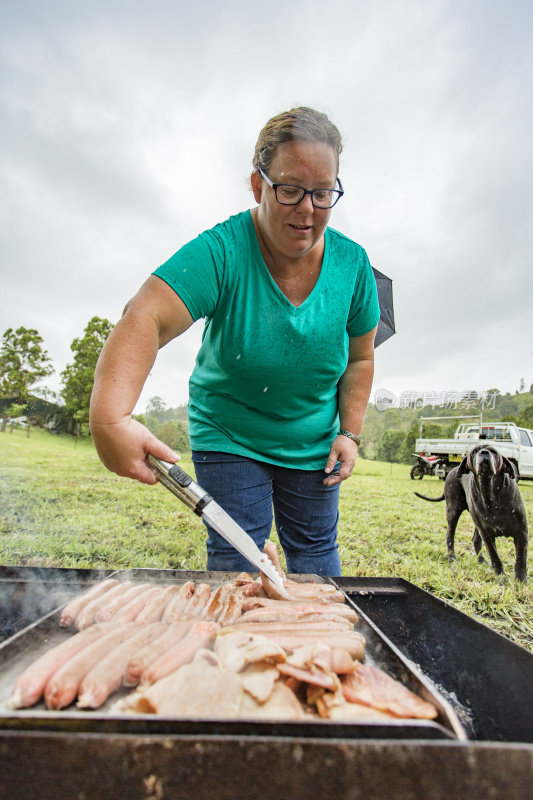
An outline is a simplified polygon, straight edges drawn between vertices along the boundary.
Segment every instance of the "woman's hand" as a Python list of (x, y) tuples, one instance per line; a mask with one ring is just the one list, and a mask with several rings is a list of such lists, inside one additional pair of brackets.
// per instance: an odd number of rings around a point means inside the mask
[(340, 468), (338, 472), (325, 478), (323, 482), (325, 486), (332, 486), (345, 480), (351, 475), (356, 462), (358, 450), (357, 444), (346, 436), (338, 435), (333, 441), (325, 469), (325, 473), (331, 473), (337, 462), (340, 462)]
[(91, 427), (91, 433), (99, 456), (104, 465), (110, 470), (121, 476), (132, 478), (151, 485), (157, 482), (154, 473), (145, 460), (149, 453), (162, 460), (173, 463), (179, 460), (179, 456), (169, 447), (156, 438), (147, 428), (129, 417), (117, 423), (102, 423), (92, 422)]

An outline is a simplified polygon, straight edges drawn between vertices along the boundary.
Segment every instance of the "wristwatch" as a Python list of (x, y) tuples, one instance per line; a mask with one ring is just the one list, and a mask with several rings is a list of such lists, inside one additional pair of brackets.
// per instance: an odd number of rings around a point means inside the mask
[(339, 435), (345, 436), (353, 441), (358, 445), (356, 446), (360, 446), (360, 441), (361, 441), (359, 436), (346, 430), (341, 429), (340, 428), (338, 436)]

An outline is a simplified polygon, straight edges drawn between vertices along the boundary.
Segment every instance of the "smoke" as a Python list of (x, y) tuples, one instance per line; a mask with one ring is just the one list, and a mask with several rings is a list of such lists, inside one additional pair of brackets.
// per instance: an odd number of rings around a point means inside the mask
[(56, 568), (24, 567), (0, 566), (0, 641), (3, 641), (33, 624), (65, 604), (72, 598), (86, 590), (94, 581), (98, 581), (108, 576), (110, 572), (99, 570), (64, 570)]

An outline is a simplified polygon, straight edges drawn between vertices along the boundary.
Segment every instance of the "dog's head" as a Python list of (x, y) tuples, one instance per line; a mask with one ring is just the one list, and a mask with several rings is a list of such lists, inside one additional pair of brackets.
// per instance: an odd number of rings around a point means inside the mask
[(513, 466), (509, 460), (503, 456), (495, 448), (488, 444), (483, 443), (477, 445), (471, 449), (458, 468), (457, 477), (460, 477), (465, 474), (471, 472), (480, 477), (492, 476), (502, 473), (507, 473), (514, 479), (516, 476)]

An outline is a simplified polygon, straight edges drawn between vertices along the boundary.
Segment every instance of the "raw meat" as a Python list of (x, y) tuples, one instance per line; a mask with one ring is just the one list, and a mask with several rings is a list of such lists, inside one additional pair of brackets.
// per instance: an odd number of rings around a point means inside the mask
[(234, 588), (231, 584), (226, 583), (221, 585), (214, 591), (204, 609), (202, 615), (202, 619), (217, 621), (228, 597), (232, 592)]
[(278, 720), (300, 720), (308, 718), (295, 694), (281, 681), (277, 681), (274, 685), (273, 690), (267, 701), (263, 703), (257, 703), (249, 693), (245, 692), (242, 697), (239, 718)]
[(150, 665), (141, 675), (141, 684), (152, 684), (191, 661), (198, 650), (208, 646), (219, 629), (219, 624), (208, 621), (199, 621), (194, 624), (184, 638)]
[(143, 590), (139, 589), (139, 592), (113, 616), (113, 620), (121, 624), (127, 623), (135, 621), (138, 615), (144, 608), (149, 600), (158, 596), (161, 591), (161, 587), (155, 587), (148, 584)]
[(341, 648), (347, 651), (353, 659), (362, 660), (365, 652), (365, 641), (363, 636), (357, 632), (349, 630), (341, 631), (312, 630), (312, 626), (304, 627), (300, 631), (290, 630), (284, 630), (282, 622), (278, 630), (261, 631), (261, 623), (258, 623), (255, 632), (272, 640), (289, 653), (304, 645), (314, 644), (318, 641), (333, 647)]
[(243, 689), (258, 703), (263, 704), (269, 699), (273, 691), (275, 682), (279, 679), (279, 673), (276, 666), (267, 662), (261, 661), (249, 665), (245, 670), (240, 673), (240, 677)]
[(164, 586), (159, 594), (148, 600), (145, 606), (140, 612), (135, 621), (140, 624), (147, 624), (158, 621), (162, 618), (164, 610), (173, 597), (178, 593), (180, 589), (179, 585)]
[[(74, 622), (75, 627), (79, 630), (87, 627), (95, 622), (98, 611), (116, 598), (125, 595), (132, 585), (131, 582), (124, 582), (114, 586), (103, 595), (95, 598), (82, 607)], [(97, 620), (100, 621), (107, 621), (105, 620)]]
[(188, 620), (181, 620), (170, 624), (159, 638), (146, 647), (141, 649), (130, 658), (125, 669), (123, 681), (124, 685), (128, 687), (133, 687), (138, 685), (144, 671), (155, 661), (178, 643), (189, 632), (195, 621), (189, 618)]
[(239, 672), (250, 664), (260, 661), (268, 661), (274, 664), (285, 660), (285, 653), (280, 647), (270, 640), (259, 634), (246, 633), (236, 629), (227, 628), (220, 631), (215, 638), (214, 649), (220, 664), (235, 671)]
[(148, 646), (163, 633), (168, 626), (161, 622), (156, 622), (146, 626), (143, 626), (99, 661), (85, 676), (81, 682), (78, 692), (78, 708), (99, 708), (109, 696), (121, 686), (125, 669), (130, 658), (142, 648)]
[(163, 614), (163, 621), (169, 623), (175, 622), (180, 619), (182, 610), (193, 593), (194, 591), (194, 584), (192, 581), (188, 581), (182, 585), (178, 593), (168, 604)]
[(200, 718), (237, 718), (239, 714), (243, 692), (240, 679), (234, 671), (214, 666), (201, 659), (186, 665), (154, 684), (136, 699), (135, 710), (145, 713), (157, 713), (166, 716)]
[(26, 669), (16, 682), (13, 689), (10, 704), (14, 708), (24, 708), (34, 705), (41, 698), (47, 682), (52, 676), (59, 669), (71, 658), (97, 639), (109, 631), (109, 625), (94, 625), (72, 636), (52, 649), (45, 653)]
[(99, 582), (82, 594), (77, 596), (66, 605), (61, 614), (59, 624), (62, 627), (68, 627), (73, 624), (77, 616), (85, 605), (89, 602), (108, 591), (120, 582), (115, 579), (110, 578)]
[(318, 602), (292, 601), (277, 601), (266, 598), (245, 598), (243, 601), (243, 616), (248, 615), (247, 619), (254, 615), (255, 619), (267, 618), (274, 613), (278, 615), (293, 613), (335, 614), (344, 617), (354, 623), (358, 621), (357, 614), (354, 609), (347, 605), (335, 602)]
[(421, 699), (400, 683), (378, 668), (365, 664), (357, 664), (354, 672), (342, 678), (342, 688), (345, 699), (351, 703), (359, 703), (391, 713), (398, 717), (411, 718), (434, 719), (437, 715), (437, 709), (430, 703)]
[(182, 616), (187, 617), (200, 617), (211, 595), (211, 586), (206, 583), (200, 583), (195, 587), (194, 594), (189, 598), (182, 611)]
[(45, 701), (48, 708), (53, 709), (60, 709), (66, 707), (75, 700), (81, 682), (85, 676), (101, 659), (124, 641), (138, 629), (134, 622), (127, 625), (117, 625), (111, 623), (112, 630), (97, 639), (71, 658), (57, 671), (53, 675), (47, 683), (44, 692)]
[(243, 598), (240, 592), (234, 590), (227, 596), (217, 621), (222, 626), (226, 626), (231, 625), (241, 618), (242, 610), (242, 602)]

